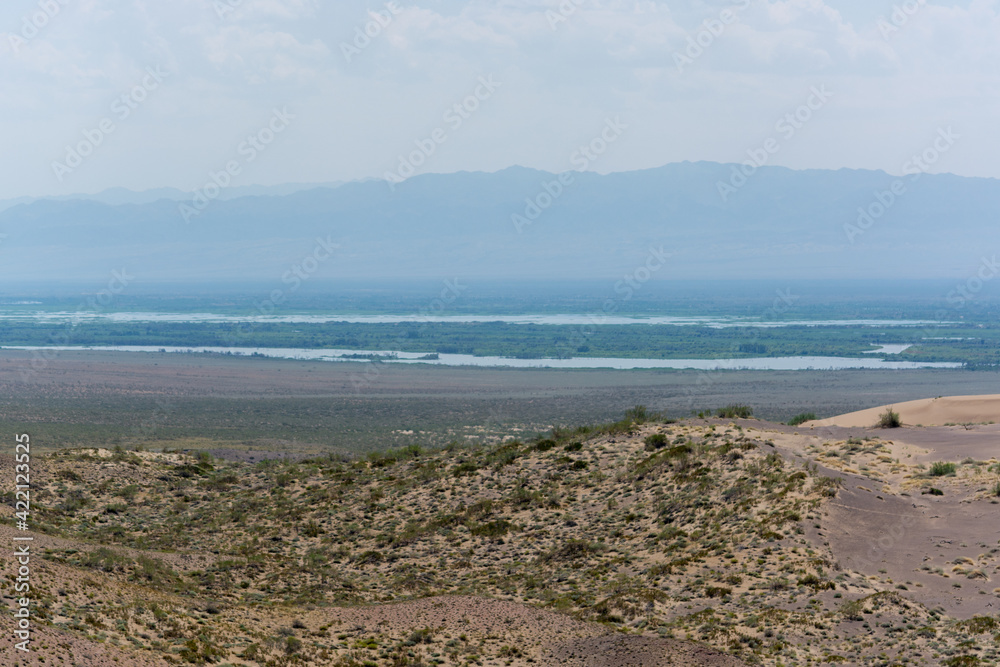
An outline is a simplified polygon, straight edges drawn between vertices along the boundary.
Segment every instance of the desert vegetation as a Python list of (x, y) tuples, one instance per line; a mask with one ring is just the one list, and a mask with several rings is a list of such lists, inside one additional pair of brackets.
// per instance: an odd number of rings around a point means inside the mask
[(885, 429), (898, 428), (902, 426), (899, 414), (891, 407), (886, 407), (884, 411), (880, 415), (878, 420), (875, 425), (876, 428), (881, 428)]
[[(532, 439), (509, 439), (491, 447), (395, 448), (360, 457), (341, 454), (255, 462), (220, 459), (203, 451), (154, 453), (124, 449), (68, 449), (39, 459), (37, 523), (50, 573), (39, 597), (39, 616), (55, 628), (171, 664), (333, 665), (544, 664), (556, 654), (572, 665), (571, 637), (631, 636), (641, 640), (703, 644), (749, 664), (802, 665), (824, 662), (876, 665), (886, 658), (931, 665), (970, 657), (988, 664), (997, 657), (984, 621), (965, 625), (907, 599), (893, 585), (844, 568), (826, 544), (809, 539), (804, 527), (823, 527), (826, 503), (836, 502), (842, 481), (786, 460), (764, 431), (750, 430), (727, 420), (675, 422), (638, 406), (614, 423), (554, 431)], [(541, 614), (555, 629), (550, 640), (472, 618), (477, 605), (509, 604), (508, 614)], [(878, 456), (885, 443), (861, 440), (843, 445), (850, 456)], [(359, 622), (361, 613), (383, 621)]]

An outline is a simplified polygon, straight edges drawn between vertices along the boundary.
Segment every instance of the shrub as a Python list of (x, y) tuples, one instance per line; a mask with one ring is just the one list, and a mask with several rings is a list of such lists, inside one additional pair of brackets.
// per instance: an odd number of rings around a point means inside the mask
[(825, 580), (814, 574), (810, 574), (800, 579), (797, 582), (799, 586), (806, 586), (812, 588), (816, 591), (827, 590), (832, 590), (836, 588), (834, 582)]
[(705, 593), (707, 597), (712, 598), (720, 598), (731, 594), (732, 589), (728, 587), (707, 586), (705, 589)]
[(413, 645), (423, 643), (429, 644), (433, 642), (433, 631), (429, 628), (423, 628), (412, 632), (407, 639), (408, 644)]
[(562, 547), (539, 556), (539, 561), (544, 563), (549, 562), (571, 561), (589, 557), (601, 553), (607, 548), (603, 545), (579, 539), (569, 539)]
[(817, 419), (815, 413), (810, 412), (806, 412), (795, 416), (786, 423), (791, 426), (797, 426), (803, 423), (808, 421), (812, 421)]
[(472, 475), (477, 473), (478, 467), (475, 463), (466, 461), (466, 462), (461, 463), (452, 469), (452, 473), (455, 477), (459, 477), (467, 475)]
[(132, 563), (131, 559), (117, 552), (102, 547), (84, 556), (81, 564), (86, 567), (100, 570), (106, 572), (124, 571)]
[(490, 538), (498, 538), (503, 536), (516, 527), (506, 520), (498, 520), (476, 526), (471, 527), (470, 531), (472, 535)]
[(171, 585), (179, 580), (179, 575), (166, 564), (158, 559), (149, 557), (140, 554), (136, 559), (136, 565), (133, 571), (132, 578), (138, 580), (148, 582), (157, 586), (162, 586)]
[(995, 631), (1000, 627), (1000, 623), (995, 618), (987, 616), (975, 616), (970, 619), (959, 623), (958, 626), (973, 634), (978, 634)]
[(876, 428), (898, 428), (902, 425), (899, 414), (890, 407), (886, 408), (884, 412), (880, 415), (878, 420), (875, 425)]
[(285, 645), (285, 650), (288, 655), (294, 654), (301, 650), (302, 644), (301, 640), (295, 637), (291, 636), (286, 638)]
[(943, 664), (949, 667), (972, 667), (976, 665), (982, 664), (978, 657), (969, 655), (965, 655), (946, 659)]
[(625, 414), (625, 420), (637, 424), (643, 424), (649, 420), (650, 416), (645, 405), (637, 405), (632, 408), (628, 409)]
[(689, 535), (684, 531), (674, 526), (668, 526), (655, 536), (657, 540), (671, 540), (679, 538), (685, 538)]
[(373, 564), (377, 564), (383, 561), (384, 557), (381, 552), (374, 550), (369, 550), (359, 555), (356, 560), (356, 563), (360, 565)]
[(657, 433), (647, 436), (644, 440), (646, 449), (652, 451), (658, 450), (667, 445), (667, 438), (665, 434), (661, 433)]
[(934, 462), (929, 471), (929, 475), (933, 477), (938, 477), (950, 475), (954, 475), (956, 471), (957, 467), (955, 463), (945, 462)]
[(753, 417), (753, 409), (749, 406), (737, 404), (731, 404), (719, 409), (717, 412), (717, 416), (721, 418), (732, 419), (747, 419)]
[(496, 448), (488, 453), (485, 460), (485, 465), (492, 465), (495, 469), (499, 470), (506, 466), (511, 464), (517, 460), (522, 454), (519, 448), (521, 443), (512, 442)]
[(556, 446), (556, 442), (551, 439), (544, 439), (535, 444), (535, 448), (537, 451), (542, 452), (548, 451)]
[(409, 445), (400, 451), (400, 455), (404, 457), (411, 458), (417, 458), (421, 456), (423, 452), (422, 448), (418, 445)]

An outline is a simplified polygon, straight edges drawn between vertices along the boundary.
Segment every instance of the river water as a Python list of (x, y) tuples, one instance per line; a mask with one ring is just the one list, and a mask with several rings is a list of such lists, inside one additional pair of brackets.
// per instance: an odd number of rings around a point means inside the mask
[(428, 359), (426, 353), (332, 349), (226, 347), (101, 346), (4, 346), (4, 349), (72, 351), (83, 350), (158, 353), (209, 353), (247, 356), (254, 355), (273, 358), (328, 361), (367, 361), (357, 356), (378, 356), (385, 363), (489, 367), (574, 369), (685, 369), (708, 370), (820, 370), (867, 369), (901, 370), (923, 368), (960, 368), (961, 363), (884, 361), (874, 358), (819, 357), (815, 356), (735, 359), (641, 359), (586, 357), (562, 359), (520, 359), (492, 356), (476, 356), (460, 354), (438, 354), (436, 359)]

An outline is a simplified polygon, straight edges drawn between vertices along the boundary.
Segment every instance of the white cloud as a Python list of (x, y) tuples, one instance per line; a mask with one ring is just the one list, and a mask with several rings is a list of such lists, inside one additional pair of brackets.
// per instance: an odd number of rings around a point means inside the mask
[(330, 56), (329, 50), (319, 39), (304, 43), (289, 32), (275, 31), (255, 31), (239, 25), (223, 27), (200, 36), (204, 55), (207, 62), (218, 71), (236, 74), (253, 83), (290, 80), (306, 83), (316, 75), (318, 70)]

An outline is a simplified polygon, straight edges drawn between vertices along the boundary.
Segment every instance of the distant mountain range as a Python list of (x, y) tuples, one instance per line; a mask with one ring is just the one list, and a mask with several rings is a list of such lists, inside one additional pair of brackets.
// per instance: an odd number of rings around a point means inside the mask
[[(0, 214), (0, 280), (98, 282), (123, 268), (143, 281), (268, 282), (290, 284), (289, 271), (301, 280), (430, 278), (493, 279), (631, 279), (640, 285), (647, 279), (835, 278), (969, 278), (1000, 249), (1000, 180), (940, 175), (892, 176), (880, 171), (847, 170), (827, 171), (761, 167), (746, 176), (738, 165), (684, 162), (646, 170), (602, 175), (591, 172), (549, 173), (515, 166), (496, 173), (428, 174), (392, 185), (380, 180), (335, 184), (211, 190), (199, 197), (168, 188), (138, 193), (117, 189), (92, 196), (16, 202)], [(340, 245), (327, 260), (330, 244)]]
[[(152, 203), (164, 199), (180, 201), (193, 199), (194, 193), (186, 192), (176, 188), (158, 188), (138, 192), (122, 188), (111, 188), (95, 194), (80, 194), (45, 197), (23, 197), (7, 200), (0, 200), (0, 212), (21, 204), (28, 204), (38, 201), (70, 201), (75, 200), (94, 201), (112, 205)], [(228, 200), (248, 196), (282, 196), (305, 190), (323, 187), (333, 188), (343, 184), (343, 182), (331, 182), (327, 183), (292, 183), (273, 186), (233, 186), (220, 191), (218, 200)]]

